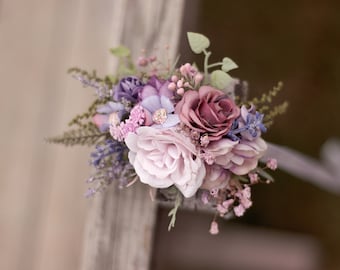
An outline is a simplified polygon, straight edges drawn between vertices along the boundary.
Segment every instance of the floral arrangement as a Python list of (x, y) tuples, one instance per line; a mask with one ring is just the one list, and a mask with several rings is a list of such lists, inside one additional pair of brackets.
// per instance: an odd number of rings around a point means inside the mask
[(169, 229), (174, 226), (177, 209), (187, 201), (192, 200), (215, 211), (210, 230), (211, 235), (218, 233), (217, 217), (241, 216), (252, 205), (251, 194), (251, 186), (260, 183), (269, 183), (274, 180), (267, 171), (277, 169), (277, 163), (275, 159), (264, 160), (263, 164), (259, 163), (268, 146), (261, 136), (273, 122), (274, 117), (284, 112), (287, 106), (286, 102), (270, 108), (269, 104), (282, 87), (281, 83), (260, 98), (247, 99), (248, 84), (232, 77), (227, 73), (238, 67), (231, 59), (226, 57), (219, 63), (208, 63), (211, 53), (208, 49), (210, 45), (209, 39), (201, 34), (189, 32), (187, 35), (190, 47), (195, 54), (204, 54), (204, 64), (202, 72), (193, 64), (185, 63), (178, 68), (168, 59), (162, 62), (155, 56), (147, 56), (144, 51), (135, 65), (131, 58), (130, 52), (124, 45), (110, 50), (119, 59), (119, 66), (115, 76), (109, 75), (104, 78), (98, 78), (95, 72), (91, 73), (74, 67), (69, 71), (86, 87), (93, 87), (96, 91), (96, 98), (84, 114), (76, 116), (68, 125), (74, 128), (62, 135), (48, 139), (49, 142), (71, 145), (79, 144), (94, 145), (95, 149), (91, 154), (90, 164), (95, 170), (87, 182), (91, 185), (86, 194), (90, 196), (102, 191), (111, 183), (117, 183), (120, 188), (130, 186), (138, 181), (150, 186), (158, 200), (172, 203), (174, 207), (169, 213), (170, 219)]

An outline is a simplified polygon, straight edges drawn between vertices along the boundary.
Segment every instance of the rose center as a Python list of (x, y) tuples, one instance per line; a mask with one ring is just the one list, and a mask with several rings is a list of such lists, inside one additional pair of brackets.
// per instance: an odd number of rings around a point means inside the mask
[(152, 119), (154, 123), (159, 124), (163, 124), (167, 119), (167, 113), (166, 109), (162, 108), (161, 108), (157, 110), (153, 113)]

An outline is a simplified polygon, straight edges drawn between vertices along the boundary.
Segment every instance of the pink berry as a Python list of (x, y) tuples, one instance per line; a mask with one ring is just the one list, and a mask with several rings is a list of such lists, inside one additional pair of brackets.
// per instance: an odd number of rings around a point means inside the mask
[(170, 82), (172, 83), (169, 83), (168, 88), (169, 90), (174, 91), (176, 88), (176, 84), (174, 82)]
[(178, 89), (177, 90), (177, 94), (179, 95), (183, 95), (184, 93), (184, 88), (180, 88)]

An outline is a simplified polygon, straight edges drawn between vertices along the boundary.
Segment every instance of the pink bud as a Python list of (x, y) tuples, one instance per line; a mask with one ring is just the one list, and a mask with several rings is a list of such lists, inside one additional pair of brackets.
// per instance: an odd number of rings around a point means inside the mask
[(229, 199), (224, 201), (223, 201), (222, 205), (224, 205), (222, 206), (228, 209), (229, 209), (229, 208), (234, 202), (234, 200), (233, 199)]
[(228, 208), (227, 208), (220, 204), (218, 204), (216, 208), (220, 215), (220, 216), (224, 216), (228, 211)]
[(203, 191), (202, 195), (201, 196), (201, 200), (203, 203), (204, 204), (208, 204), (209, 202), (209, 193), (207, 191)]
[(178, 90), (177, 88), (177, 94), (179, 95), (183, 95), (184, 93), (184, 89), (183, 88), (179, 88)]
[(168, 88), (169, 90), (174, 91), (176, 88), (176, 84), (174, 82), (170, 82), (172, 83), (169, 83)]
[(200, 83), (203, 79), (203, 75), (201, 73), (197, 73), (194, 78), (194, 80), (196, 85)]
[(151, 56), (150, 58), (149, 56), (149, 61), (152, 62), (156, 61), (157, 59), (157, 57), (155, 56)]
[(173, 82), (177, 82), (178, 81), (178, 77), (175, 75), (174, 74), (171, 78), (172, 83)]
[(179, 88), (183, 87), (183, 80), (182, 79), (177, 82), (177, 87)]
[(184, 76), (186, 76), (186, 69), (184, 65), (182, 65), (179, 70), (180, 70), (180, 73)]
[(249, 173), (248, 176), (250, 180), (251, 185), (252, 184), (255, 184), (259, 182), (259, 177), (257, 173)]
[(210, 228), (209, 233), (213, 235), (217, 235), (219, 233), (218, 224), (216, 221), (212, 221), (211, 224)]
[(143, 67), (147, 65), (148, 64), (148, 60), (144, 57), (139, 57), (137, 62), (139, 66)]
[(266, 164), (267, 167), (272, 170), (276, 170), (277, 168), (277, 160), (273, 158), (272, 158), (268, 159), (268, 160)]
[(235, 215), (239, 217), (243, 216), (243, 215), (245, 211), (245, 209), (243, 205), (241, 204), (237, 205), (239, 206), (234, 207), (234, 211)]

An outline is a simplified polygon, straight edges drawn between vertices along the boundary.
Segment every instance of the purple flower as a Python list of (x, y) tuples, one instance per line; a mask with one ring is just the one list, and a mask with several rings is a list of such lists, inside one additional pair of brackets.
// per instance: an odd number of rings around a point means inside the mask
[(252, 106), (248, 109), (243, 105), (240, 110), (241, 112), (240, 116), (234, 123), (230, 132), (228, 132), (228, 137), (235, 141), (240, 140), (240, 136), (241, 138), (249, 140), (253, 140), (261, 135), (261, 132), (266, 132), (266, 128), (263, 123), (263, 119), (264, 115), (255, 110), (256, 109)]
[(143, 100), (148, 97), (151, 96), (155, 95), (168, 97), (170, 99), (173, 97), (174, 93), (170, 90), (168, 89), (169, 81), (163, 80), (158, 79), (156, 76), (152, 76), (147, 83), (140, 92), (139, 96), (140, 100)]
[(117, 86), (114, 88), (114, 99), (118, 101), (120, 101), (123, 99), (136, 103), (138, 99), (139, 95), (139, 93), (144, 85), (144, 84), (141, 80), (136, 77), (132, 76), (131, 76), (121, 79)]
[(99, 107), (97, 110), (98, 114), (94, 115), (93, 120), (94, 124), (98, 127), (101, 132), (105, 132), (109, 129), (110, 125), (115, 125), (119, 124), (120, 121), (123, 114), (125, 110), (123, 104), (114, 102), (109, 102), (104, 105)]
[(145, 125), (150, 126), (157, 128), (167, 128), (172, 127), (176, 125), (180, 122), (178, 115), (174, 113), (174, 106), (171, 100), (173, 93), (168, 88), (169, 81), (162, 82), (155, 77), (152, 77), (144, 88), (141, 92), (141, 101), (140, 105), (144, 108), (145, 116)]

